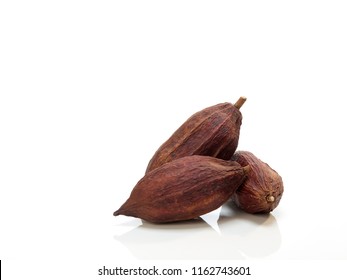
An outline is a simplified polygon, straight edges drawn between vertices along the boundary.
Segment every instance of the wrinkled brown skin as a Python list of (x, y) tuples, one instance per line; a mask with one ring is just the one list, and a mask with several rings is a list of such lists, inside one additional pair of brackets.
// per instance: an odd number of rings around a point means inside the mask
[[(232, 199), (238, 207), (249, 213), (255, 214), (256, 213), (268, 213), (274, 210), (278, 205), (281, 199), (284, 190), (283, 183), (281, 176), (267, 164), (262, 161), (253, 154), (246, 151), (237, 151), (231, 159), (233, 161), (237, 161), (242, 166), (250, 166), (250, 171), (247, 177), (242, 184), (233, 195)], [(274, 200), (273, 202), (266, 199), (271, 196), (273, 196)]]
[(155, 223), (162, 223), (187, 220), (193, 219), (216, 209), (223, 205), (231, 196), (243, 181), (248, 171), (248, 167), (242, 168), (238, 163), (205, 156), (187, 156), (165, 164), (158, 168), (146, 174), (136, 185), (132, 191), (128, 199), (113, 215), (123, 215), (137, 217)]
[(169, 139), (160, 146), (150, 161), (147, 167), (146, 173), (168, 162), (185, 156), (196, 155), (204, 155), (229, 160), (236, 150), (238, 145), (239, 136), (242, 119), (242, 114), (235, 106), (230, 103), (222, 103), (204, 109), (194, 114), (181, 125), (172, 135)]

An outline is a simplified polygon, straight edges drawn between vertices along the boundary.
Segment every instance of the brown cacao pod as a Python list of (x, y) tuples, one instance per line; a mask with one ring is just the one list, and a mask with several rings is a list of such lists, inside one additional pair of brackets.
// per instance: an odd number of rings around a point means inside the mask
[(247, 98), (241, 97), (234, 105), (230, 103), (222, 103), (204, 109), (194, 114), (189, 118), (173, 133), (171, 137), (160, 146), (150, 161), (147, 167), (146, 173), (168, 162), (185, 156), (196, 155), (204, 155), (229, 160), (237, 148), (238, 144), (240, 129), (242, 121), (242, 115), (239, 109)]
[(233, 161), (239, 162), (241, 166), (249, 166), (250, 170), (248, 175), (241, 185), (233, 195), (232, 199), (238, 207), (249, 213), (268, 213), (274, 210), (278, 205), (281, 199), (284, 189), (283, 182), (281, 176), (266, 163), (262, 161), (249, 151), (237, 151), (231, 159)]
[(231, 196), (244, 179), (248, 171), (248, 167), (241, 167), (238, 163), (205, 156), (194, 155), (181, 158), (165, 164), (146, 174), (136, 185), (132, 191), (129, 198), (118, 210), (114, 212), (114, 216), (123, 215), (137, 217), (155, 223), (161, 223), (194, 219), (200, 216), (216, 209), (224, 204)]

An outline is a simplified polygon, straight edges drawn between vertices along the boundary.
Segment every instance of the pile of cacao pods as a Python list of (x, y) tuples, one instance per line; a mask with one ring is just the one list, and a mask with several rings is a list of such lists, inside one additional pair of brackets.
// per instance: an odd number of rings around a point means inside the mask
[(283, 191), (283, 184), (281, 176), (267, 164), (248, 151), (237, 151), (242, 117), (240, 110), (247, 98), (241, 96), (235, 104), (223, 103), (206, 108), (194, 114), (183, 123), (172, 135), (168, 140), (161, 145), (150, 160), (144, 177), (139, 180), (126, 202), (113, 214), (130, 216), (140, 218), (153, 223), (162, 223), (189, 220), (197, 218), (220, 207), (229, 200), (234, 202), (241, 209), (249, 213), (268, 213), (277, 207), (281, 199)]

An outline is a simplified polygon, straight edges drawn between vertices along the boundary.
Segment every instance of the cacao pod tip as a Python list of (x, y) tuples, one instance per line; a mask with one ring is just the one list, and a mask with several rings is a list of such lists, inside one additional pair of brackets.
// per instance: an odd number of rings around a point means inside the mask
[(237, 109), (240, 109), (246, 101), (247, 99), (246, 97), (242, 96), (241, 96), (234, 105)]
[(117, 216), (122, 214), (121, 211), (121, 209), (119, 209), (112, 214), (115, 216)]
[(248, 165), (244, 167), (243, 166), (243, 170), (246, 175), (248, 175), (250, 171), (250, 169), (251, 169), (249, 165)]

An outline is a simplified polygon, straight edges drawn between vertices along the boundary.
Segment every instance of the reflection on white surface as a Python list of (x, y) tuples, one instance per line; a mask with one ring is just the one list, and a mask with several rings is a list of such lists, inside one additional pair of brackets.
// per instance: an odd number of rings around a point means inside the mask
[(222, 212), (218, 222), (219, 226), (224, 238), (223, 239), (235, 244), (236, 249), (240, 251), (243, 256), (250, 258), (259, 258), (267, 256), (275, 252), (280, 248), (281, 242), (281, 234), (275, 217), (271, 214), (266, 214), (254, 215), (246, 213), (238, 209), (231, 204), (222, 207)]
[(200, 219), (184, 222), (164, 224), (152, 224), (138, 219), (126, 218), (117, 226), (117, 232), (114, 238), (121, 243), (138, 259), (165, 259), (169, 260), (186, 259), (234, 259), (263, 258), (275, 252), (280, 248), (281, 242), (281, 235), (275, 218), (272, 214), (264, 215), (253, 215), (245, 213), (237, 209), (230, 204), (226, 204), (220, 209), (204, 216)]

